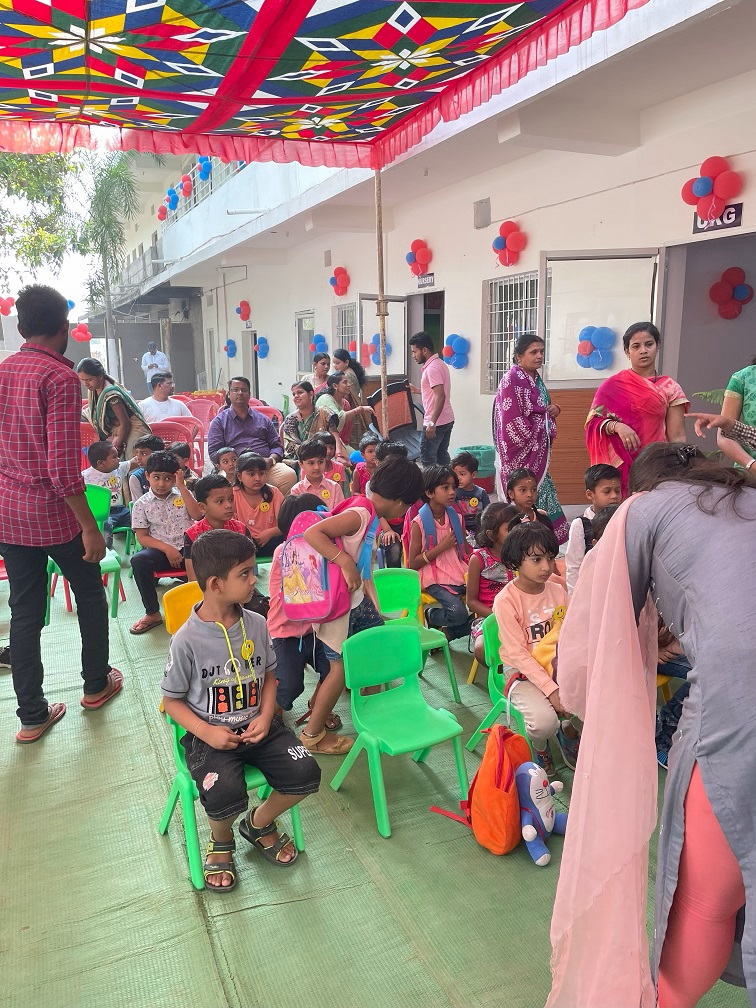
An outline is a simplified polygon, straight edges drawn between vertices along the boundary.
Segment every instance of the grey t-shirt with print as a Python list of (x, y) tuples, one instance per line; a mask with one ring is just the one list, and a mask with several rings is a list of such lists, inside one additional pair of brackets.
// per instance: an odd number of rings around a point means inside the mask
[(198, 717), (212, 725), (224, 725), (232, 729), (248, 724), (259, 712), (261, 694), (266, 673), (272, 673), (276, 666), (276, 657), (264, 618), (258, 614), (239, 608), (239, 615), (245, 627), (246, 637), (252, 644), (251, 654), (246, 661), (241, 654), (244, 639), (238, 622), (226, 630), (236, 664), (235, 670), (223, 631), (218, 624), (200, 619), (195, 610), (172, 638), (161, 690), (166, 698), (183, 700)]

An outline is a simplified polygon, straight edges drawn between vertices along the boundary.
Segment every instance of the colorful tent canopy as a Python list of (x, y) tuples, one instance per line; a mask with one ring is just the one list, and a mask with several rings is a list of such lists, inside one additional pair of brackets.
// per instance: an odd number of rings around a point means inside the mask
[(0, 149), (37, 153), (99, 146), (174, 154), (198, 153), (248, 161), (298, 161), (306, 165), (381, 168), (412, 147), (443, 120), (451, 121), (488, 100), (535, 68), (613, 24), (649, 0), (533, 0), (526, 2), (439, 0), (87, 0), (0, 0)]

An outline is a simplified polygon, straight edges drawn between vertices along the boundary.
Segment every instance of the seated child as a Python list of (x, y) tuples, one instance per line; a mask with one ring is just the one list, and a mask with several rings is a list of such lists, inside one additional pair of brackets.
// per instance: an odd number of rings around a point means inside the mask
[(318, 438), (313, 438), (300, 445), (297, 449), (297, 457), (303, 478), (292, 487), (290, 493), (295, 496), (306, 493), (316, 495), (322, 504), (330, 511), (344, 500), (344, 495), (340, 484), (324, 476), (326, 453), (325, 445)]
[[(383, 625), (372, 580), (364, 580), (356, 566), (368, 530), (373, 520), (373, 513), (366, 508), (349, 503), (339, 514), (328, 516), (305, 532), (305, 539), (321, 555), (341, 568), (351, 595), (351, 611), (342, 616), (314, 627), (317, 638), (323, 642), (331, 669), (315, 695), (307, 729), (300, 734), (300, 741), (311, 753), (342, 755), (352, 747), (353, 740), (345, 736), (326, 736), (326, 718), (344, 689), (344, 670), (341, 653), (346, 638), (368, 628)], [(411, 503), (419, 498), (422, 488), (422, 476), (417, 466), (405, 459), (393, 458), (382, 463), (373, 474), (371, 503), (377, 517), (395, 521), (402, 517)]]
[(474, 550), (469, 562), (466, 596), (466, 606), (475, 617), (471, 629), (475, 657), (481, 665), (485, 664), (482, 630), (483, 620), (492, 613), (492, 605), (497, 594), (514, 578), (514, 574), (502, 563), (501, 554), (503, 545), (509, 533), (508, 524), (517, 513), (514, 505), (501, 502), (495, 502), (488, 505), (479, 517), (476, 537), (478, 548)]
[(154, 451), (162, 451), (166, 448), (163, 439), (153, 434), (139, 436), (134, 443), (134, 459), (136, 466), (128, 479), (129, 494), (131, 501), (135, 501), (148, 492), (150, 487), (145, 468), (148, 459)]
[[(383, 550), (385, 566), (389, 568), (402, 568), (403, 553), (402, 540), (402, 534), (404, 522), (403, 518), (390, 522), (382, 518), (380, 524), (379, 544)], [(381, 441), (376, 448), (376, 457), (378, 464), (390, 458), (408, 458), (408, 451), (407, 446), (400, 442), (390, 441)]]
[(620, 505), (618, 504), (611, 504), (599, 510), (595, 516), (591, 521), (591, 529), (592, 539), (591, 546), (595, 546), (603, 535), (607, 525), (611, 518), (616, 512)]
[(249, 529), (259, 558), (272, 556), (274, 549), (283, 541), (278, 524), (278, 514), (284, 498), (280, 490), (266, 482), (268, 470), (267, 461), (260, 455), (250, 452), (245, 452), (238, 458), (236, 483), (234, 490), (234, 495), (236, 518)]
[(233, 448), (227, 447), (223, 447), (216, 453), (217, 465), (214, 472), (222, 473), (233, 487), (236, 484), (238, 452)]
[(131, 470), (136, 464), (134, 459), (121, 462), (113, 445), (107, 441), (97, 441), (88, 446), (87, 453), (90, 466), (81, 473), (86, 484), (106, 487), (111, 493), (110, 515), (105, 527), (106, 538), (112, 539), (112, 529), (118, 527), (128, 527), (130, 523), (130, 510), (124, 501), (123, 484)]
[(433, 464), (423, 471), (424, 494), (426, 502), (412, 521), (408, 554), (408, 566), (420, 572), (422, 590), (436, 599), (441, 606), (428, 609), (427, 619), (432, 626), (443, 629), (450, 641), (469, 635), (472, 619), (464, 602), (465, 584), (469, 555), (461, 517), (453, 507), (458, 483), (455, 473), (448, 467)]
[(130, 628), (131, 634), (142, 634), (162, 623), (154, 575), (155, 571), (174, 569), (181, 572), (177, 577), (183, 577), (183, 552), (184, 534), (191, 524), (202, 517), (202, 513), (190, 491), (185, 487), (179, 462), (173, 453), (164, 450), (150, 454), (146, 467), (150, 490), (135, 502), (132, 513), (132, 528), (142, 549), (130, 557), (135, 582), (145, 609), (145, 615)]
[(176, 455), (182, 468), (185, 485), (192, 491), (196, 482), (200, 477), (188, 466), (192, 456), (192, 449), (188, 443), (180, 441), (176, 441), (168, 445), (165, 449)]
[(532, 471), (526, 468), (514, 469), (507, 482), (506, 487), (507, 500), (513, 503), (522, 516), (523, 521), (537, 521), (553, 531), (553, 524), (547, 513), (535, 507), (538, 493), (537, 477)]
[(351, 490), (351, 495), (365, 495), (367, 485), (378, 464), (376, 451), (381, 439), (375, 434), (365, 434), (359, 442), (359, 449), (365, 461), (357, 462), (352, 475)]
[[(229, 892), (236, 884), (234, 821), (243, 814), (238, 832), (270, 862), (289, 867), (299, 856), (289, 836), (281, 831), (275, 819), (319, 788), (320, 768), (275, 713), (276, 659), (264, 618), (241, 607), (253, 595), (255, 554), (253, 542), (233, 531), (218, 529), (203, 533), (193, 545), (193, 566), (204, 597), (172, 639), (162, 685), (165, 712), (187, 731), (180, 741), (211, 828), (203, 869), (206, 884), (217, 891)], [(247, 815), (248, 795), (243, 771), (248, 764), (262, 771), (274, 791)]]
[(476, 523), (477, 519), (489, 505), (490, 499), (486, 490), (475, 483), (479, 464), (477, 459), (471, 452), (459, 452), (451, 462), (451, 466), (459, 481), (455, 499), (456, 508), (463, 516), (468, 539), (472, 543), (476, 543)]
[[(535, 645), (550, 632), (555, 611), (567, 605), (566, 589), (550, 580), (559, 546), (554, 532), (539, 522), (531, 521), (518, 526), (510, 532), (502, 548), (502, 562), (518, 575), (496, 595), (492, 608), (497, 620), (502, 664), (516, 670), (505, 686), (510, 701), (523, 715), (527, 731), (535, 753), (535, 761), (549, 777), (554, 777), (555, 769), (547, 741), (555, 736), (567, 766), (574, 769), (577, 758), (579, 736), (560, 700), (558, 685), (531, 654)], [(560, 723), (559, 714), (566, 718)]]
[(568, 542), (565, 556), (566, 568), (567, 589), (569, 596), (573, 593), (581, 564), (590, 547), (589, 543), (593, 534), (591, 523), (598, 511), (610, 504), (618, 504), (621, 500), (621, 473), (616, 467), (602, 463), (589, 466), (585, 474), (586, 496), (590, 502), (582, 516), (573, 520), (570, 526)]
[[(295, 723), (300, 724), (309, 719), (314, 701), (321, 682), (328, 674), (330, 666), (322, 643), (316, 638), (311, 624), (289, 622), (283, 612), (283, 593), (280, 557), (284, 546), (283, 542), (275, 549), (269, 576), (270, 609), (268, 616), (268, 625), (276, 655), (278, 684), (276, 697), (278, 705), (285, 711), (291, 710), (294, 702), (304, 691), (304, 671), (306, 665), (310, 665), (319, 677), (318, 684), (308, 703), (308, 711)], [(286, 497), (279, 513), (279, 526), (285, 540), (296, 516), (303, 512), (316, 510), (321, 500), (311, 494)], [(341, 718), (331, 710), (325, 721), (325, 728), (330, 731), (338, 730), (342, 725)]]
[(184, 564), (188, 581), (196, 581), (191, 558), (192, 547), (199, 535), (210, 530), (223, 528), (252, 538), (249, 529), (241, 522), (234, 518), (235, 506), (233, 486), (220, 472), (198, 479), (194, 488), (194, 496), (203, 517), (188, 528), (184, 534), (183, 547)]
[[(348, 458), (346, 450), (337, 432), (330, 432), (322, 431), (314, 436), (319, 441), (323, 443), (326, 449), (326, 462), (324, 470), (325, 477), (339, 483), (345, 495), (349, 482), (347, 462), (340, 460)], [(341, 459), (336, 456), (341, 455)]]

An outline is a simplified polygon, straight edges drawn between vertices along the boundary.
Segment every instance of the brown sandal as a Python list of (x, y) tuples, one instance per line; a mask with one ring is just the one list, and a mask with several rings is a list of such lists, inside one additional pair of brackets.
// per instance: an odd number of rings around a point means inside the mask
[(347, 736), (333, 735), (328, 735), (325, 729), (316, 735), (312, 736), (303, 731), (299, 737), (301, 743), (312, 755), (343, 755), (351, 749), (355, 740)]

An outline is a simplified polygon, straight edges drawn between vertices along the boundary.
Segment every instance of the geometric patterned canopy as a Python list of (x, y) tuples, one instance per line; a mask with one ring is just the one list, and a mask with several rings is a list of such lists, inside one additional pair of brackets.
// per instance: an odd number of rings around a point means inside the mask
[(162, 153), (199, 153), (247, 160), (299, 161), (307, 165), (380, 168), (414, 145), (443, 120), (451, 120), (490, 99), (530, 71), (619, 20), (647, 0), (536, 0), (524, 2), (441, 0), (29, 0), (0, 0), (0, 149), (37, 153), (100, 145)]

